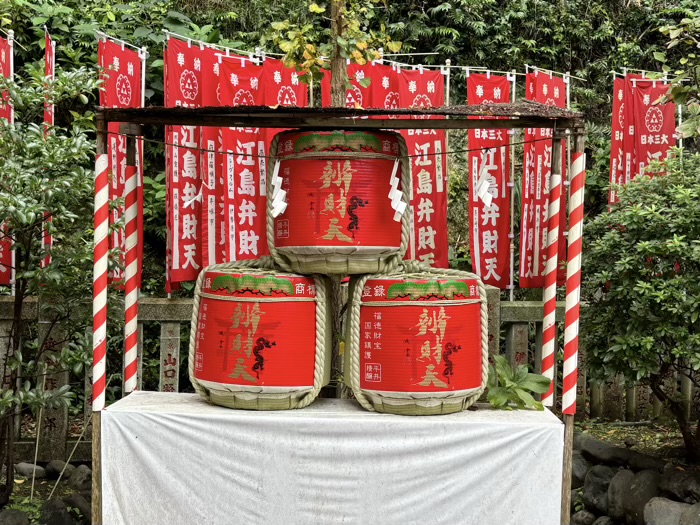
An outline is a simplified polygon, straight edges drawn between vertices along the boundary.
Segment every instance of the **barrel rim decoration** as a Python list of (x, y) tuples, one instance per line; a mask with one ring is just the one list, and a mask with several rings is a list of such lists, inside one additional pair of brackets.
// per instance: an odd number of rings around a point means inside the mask
[[(414, 415), (430, 415), (451, 413), (465, 410), (476, 402), (485, 390), (488, 378), (489, 357), (488, 340), (488, 318), (486, 288), (481, 279), (475, 274), (465, 271), (446, 269), (435, 269), (416, 261), (403, 261), (395, 271), (391, 273), (364, 275), (358, 278), (351, 293), (348, 319), (346, 351), (350, 353), (346, 366), (348, 383), (360, 405), (370, 411)], [(478, 286), (479, 298), (460, 302), (460, 304), (480, 302), (481, 352), (481, 383), (480, 388), (446, 392), (405, 392), (375, 391), (361, 388), (360, 343), (360, 312), (362, 304), (362, 292), (366, 282), (371, 279), (392, 279), (392, 278), (425, 280), (445, 278), (473, 279)]]
[[(268, 185), (272, 188), (280, 161), (303, 159), (340, 159), (344, 158), (361, 159), (398, 160), (401, 171), (400, 178), (402, 198), (407, 207), (401, 216), (401, 237), (398, 251), (393, 251), (393, 247), (386, 247), (390, 253), (360, 254), (357, 246), (341, 247), (314, 247), (314, 254), (289, 253), (294, 247), (277, 248), (275, 244), (275, 233), (274, 201), (272, 193), (268, 189), (266, 232), (270, 254), (276, 263), (285, 271), (331, 275), (354, 275), (393, 272), (401, 263), (409, 247), (411, 214), (409, 206), (412, 190), (412, 168), (405, 140), (402, 135), (390, 130), (373, 131), (363, 130), (312, 131), (286, 130), (275, 135), (270, 146), (270, 161), (267, 166)], [(386, 135), (396, 139), (399, 145), (399, 157), (371, 150), (360, 150), (349, 148), (351, 151), (322, 150), (299, 153), (278, 155), (278, 144), (281, 139), (293, 134), (313, 136), (318, 133), (327, 133), (332, 136), (343, 137), (353, 134), (363, 134)], [(362, 157), (356, 156), (361, 153)]]
[(285, 272), (275, 264), (271, 257), (264, 257), (256, 260), (235, 261), (208, 266), (201, 271), (197, 280), (193, 300), (193, 308), (188, 358), (188, 370), (190, 380), (196, 392), (210, 403), (231, 408), (262, 410), (295, 409), (307, 407), (316, 399), (322, 387), (328, 383), (330, 378), (330, 358), (327, 354), (330, 350), (329, 338), (332, 331), (329, 329), (327, 311), (327, 283), (321, 275), (294, 275), (289, 277), (302, 277), (314, 280), (316, 289), (315, 304), (315, 352), (313, 382), (312, 387), (296, 389), (292, 387), (251, 387), (232, 384), (222, 384), (221, 390), (206, 386), (207, 381), (201, 381), (195, 377), (195, 369), (197, 330), (203, 282), (206, 275), (212, 272), (229, 272), (275, 274), (279, 275)]

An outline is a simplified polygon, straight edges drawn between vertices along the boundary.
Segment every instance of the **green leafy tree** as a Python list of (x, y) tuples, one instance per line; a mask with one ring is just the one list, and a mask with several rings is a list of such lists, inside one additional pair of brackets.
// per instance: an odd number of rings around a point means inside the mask
[[(0, 79), (0, 91), (7, 89), (16, 110), (16, 124), (0, 121), (0, 223), (4, 225), (4, 235), (12, 241), (15, 258), (15, 278), (12, 324), (7, 339), (2, 346), (9, 348), (0, 366), (0, 377), (3, 388), (0, 398), (0, 464), (6, 467), (6, 481), (0, 488), (0, 507), (8, 502), (13, 489), (14, 473), (14, 421), (17, 415), (27, 408), (35, 412), (41, 407), (55, 408), (67, 406), (73, 396), (69, 385), (53, 390), (43, 390), (42, 383), (43, 374), (68, 370), (80, 374), (89, 354), (89, 339), (85, 333), (91, 316), (84, 299), (91, 294), (92, 252), (93, 139), (89, 136), (92, 126), (90, 112), (72, 112), (73, 118), (67, 128), (54, 127), (45, 132), (42, 120), (44, 100), (48, 100), (60, 106), (72, 107), (76, 104), (87, 104), (99, 85), (95, 73), (84, 68), (59, 72), (55, 81), (47, 83), (40, 68), (31, 66), (13, 84)], [(37, 297), (44, 328), (40, 332), (24, 318), (29, 297)], [(54, 243), (50, 253), (41, 247), (44, 228), (53, 235)], [(50, 254), (52, 260), (46, 267), (41, 267), (41, 259)]]
[[(622, 374), (630, 384), (638, 383), (649, 386), (657, 398), (668, 408), (678, 423), (688, 455), (691, 459), (700, 460), (700, 423), (691, 424), (690, 407), (678, 398), (667, 380), (673, 377), (685, 377), (700, 386), (700, 222), (700, 155), (676, 157), (655, 168), (656, 176), (640, 176), (621, 190), (619, 203), (587, 224), (585, 230), (583, 297), (587, 304), (582, 310), (582, 340), (589, 369), (603, 379)], [(694, 406), (695, 416), (700, 416), (700, 406)]]
[(655, 52), (655, 58), (664, 64), (663, 70), (674, 75), (671, 89), (667, 98), (688, 108), (685, 117), (678, 130), (684, 138), (700, 138), (700, 55), (697, 50), (700, 46), (700, 8), (694, 12), (683, 18), (678, 23), (666, 25), (659, 29), (669, 39), (667, 47), (670, 50), (680, 50), (682, 54), (675, 65), (668, 65), (674, 61), (666, 52)]

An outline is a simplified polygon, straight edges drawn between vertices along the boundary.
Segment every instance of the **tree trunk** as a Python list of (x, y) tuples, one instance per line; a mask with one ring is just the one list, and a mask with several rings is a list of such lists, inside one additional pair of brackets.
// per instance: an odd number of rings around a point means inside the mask
[(677, 421), (683, 440), (686, 451), (686, 457), (693, 462), (700, 462), (700, 420), (693, 431), (693, 425), (688, 418), (683, 406), (680, 402), (676, 401), (663, 390), (663, 383), (660, 376), (657, 376), (659, 380), (651, 379), (650, 386), (655, 395), (663, 405), (667, 407)]
[(331, 27), (333, 46), (333, 50), (331, 54), (331, 102), (333, 107), (345, 107), (345, 96), (347, 77), (347, 65), (346, 60), (341, 55), (341, 47), (338, 42), (338, 37), (342, 37), (344, 30), (344, 24), (345, 0), (332, 0), (331, 5)]

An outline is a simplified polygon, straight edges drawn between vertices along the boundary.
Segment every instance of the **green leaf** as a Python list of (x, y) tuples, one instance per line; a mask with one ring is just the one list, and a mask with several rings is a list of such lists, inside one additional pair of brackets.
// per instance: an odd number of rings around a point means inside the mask
[(653, 52), (653, 55), (656, 60), (660, 62), (664, 62), (666, 61), (666, 57), (665, 53), (657, 51)]
[(538, 374), (528, 373), (525, 379), (519, 382), (518, 381), (518, 386), (523, 389), (531, 391), (539, 394), (543, 394), (547, 392), (550, 386), (551, 381), (547, 378), (543, 376)]
[(325, 7), (321, 7), (317, 4), (314, 2), (309, 5), (309, 10), (310, 12), (318, 14), (323, 13), (326, 11)]
[(368, 88), (370, 86), (371, 82), (371, 78), (367, 77), (365, 77), (358, 81), (359, 85), (364, 88)]

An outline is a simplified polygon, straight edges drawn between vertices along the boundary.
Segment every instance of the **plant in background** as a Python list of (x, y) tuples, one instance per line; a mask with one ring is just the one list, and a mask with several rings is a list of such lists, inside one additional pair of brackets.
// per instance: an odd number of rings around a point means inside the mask
[(493, 364), (489, 366), (489, 375), (487, 385), (488, 389), (487, 398), (490, 404), (495, 408), (510, 410), (514, 408), (521, 409), (526, 408), (540, 410), (544, 410), (542, 403), (534, 399), (531, 393), (542, 394), (547, 392), (551, 381), (544, 376), (528, 372), (527, 365), (518, 365), (514, 370), (506, 358), (497, 354), (493, 358)]
[[(0, 224), (4, 225), (3, 236), (11, 241), (15, 256), (15, 289), (12, 324), (2, 347), (7, 348), (6, 358), (0, 366), (0, 383), (3, 387), (0, 403), (0, 464), (6, 467), (4, 484), (0, 486), (0, 508), (7, 503), (14, 487), (14, 418), (27, 407), (36, 413), (40, 407), (54, 408), (67, 407), (73, 397), (68, 384), (55, 389), (43, 388), (45, 374), (81, 371), (88, 355), (89, 340), (84, 334), (91, 315), (84, 300), (91, 292), (92, 249), (93, 142), (88, 134), (92, 129), (89, 112), (76, 113), (68, 129), (53, 127), (45, 132), (42, 120), (44, 100), (48, 99), (62, 108), (86, 104), (97, 90), (98, 81), (94, 72), (84, 68), (58, 73), (55, 81), (47, 83), (39, 67), (28, 66), (14, 83), (0, 78), (0, 92), (7, 90), (16, 111), (16, 124), (0, 120)], [(29, 297), (38, 297), (41, 322), (38, 329), (27, 322), (24, 312)], [(49, 265), (42, 266), (41, 261), (49, 254), (41, 244), (44, 228), (52, 234), (54, 241)]]
[[(651, 166), (657, 175), (638, 177), (621, 189), (619, 203), (587, 224), (585, 233), (583, 297), (587, 304), (582, 310), (582, 343), (590, 373), (605, 379), (622, 374), (629, 383), (646, 384), (674, 416), (680, 428), (689, 459), (700, 460), (700, 426), (691, 424), (691, 406), (680, 399), (670, 378), (685, 377), (700, 388), (700, 228), (700, 155), (689, 156), (676, 149), (675, 156), (661, 165)], [(700, 406), (694, 406), (695, 414), (700, 417)]]
[[(310, 74), (314, 79), (321, 80), (323, 69), (330, 69), (332, 74), (331, 83), (332, 105), (338, 107), (345, 106), (345, 90), (348, 82), (346, 64), (348, 60), (361, 65), (381, 57), (378, 48), (385, 47), (389, 50), (395, 52), (401, 48), (401, 42), (392, 41), (386, 32), (383, 23), (375, 29), (369, 28), (377, 17), (379, 8), (387, 5), (381, 0), (360, 1), (356, 0), (330, 0), (330, 10), (313, 2), (308, 4), (308, 9), (312, 16), (304, 16), (299, 20), (292, 21), (288, 19), (272, 23), (267, 37), (263, 37), (262, 44), (270, 40), (285, 53), (284, 59), (286, 63)], [(369, 86), (370, 78), (358, 80), (363, 87)]]

